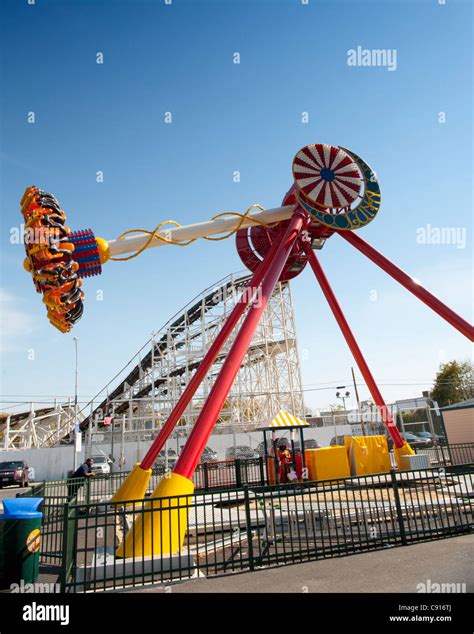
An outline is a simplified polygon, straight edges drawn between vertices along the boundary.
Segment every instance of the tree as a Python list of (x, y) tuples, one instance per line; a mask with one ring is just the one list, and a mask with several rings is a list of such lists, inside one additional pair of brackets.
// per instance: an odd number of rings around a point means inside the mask
[(435, 379), (435, 383), (431, 392), (431, 398), (438, 403), (441, 407), (474, 397), (474, 387), (473, 378), (474, 366), (469, 362), (458, 362), (454, 360), (445, 364), (441, 364)]

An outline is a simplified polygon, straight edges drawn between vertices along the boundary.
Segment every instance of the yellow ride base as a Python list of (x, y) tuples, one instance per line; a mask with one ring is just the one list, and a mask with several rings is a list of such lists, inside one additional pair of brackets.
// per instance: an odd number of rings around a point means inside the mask
[[(168, 473), (162, 478), (150, 499), (144, 506), (143, 511), (138, 514), (133, 526), (116, 552), (116, 556), (125, 558), (175, 554), (181, 550), (187, 529), (188, 521), (188, 509), (194, 489), (194, 482), (176, 473)], [(191, 497), (170, 497), (173, 496), (187, 496)]]
[(133, 469), (111, 499), (112, 502), (128, 502), (134, 500), (142, 500), (145, 496), (152, 471), (150, 468), (146, 470), (142, 469), (140, 463), (136, 463)]

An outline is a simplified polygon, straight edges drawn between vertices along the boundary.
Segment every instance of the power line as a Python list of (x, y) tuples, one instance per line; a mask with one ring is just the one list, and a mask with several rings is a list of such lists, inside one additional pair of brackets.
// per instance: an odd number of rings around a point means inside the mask
[[(12, 404), (12, 407), (16, 405), (30, 404), (32, 401), (36, 405), (55, 403), (55, 400), (62, 400), (59, 396), (51, 400), (37, 400), (40, 399), (47, 399), (47, 395), (45, 395), (36, 399), (30, 398), (26, 400), (4, 400), (0, 399), (0, 403), (5, 404)], [(249, 392), (243, 395), (229, 395), (229, 398), (235, 399), (242, 398), (248, 398), (276, 394), (283, 394), (286, 392), (276, 392), (266, 391), (268, 392), (254, 393)], [(313, 388), (308, 388), (300, 390), (292, 390), (292, 392), (297, 392), (304, 393), (336, 390), (338, 386), (329, 386), (331, 387)], [(151, 399), (151, 396), (143, 399), (134, 397), (129, 398), (117, 399), (113, 399), (109, 402), (121, 402), (125, 403), (129, 402), (138, 403), (142, 401), (147, 401)], [(85, 405), (92, 405), (94, 401), (88, 400), (84, 400), (78, 399), (78, 404)], [(195, 396), (192, 400), (205, 400), (208, 396)], [(393, 386), (404, 385), (406, 384), (389, 384)], [(163, 401), (171, 401), (171, 399), (160, 399)], [(2, 409), (11, 409), (11, 407), (5, 407)], [(365, 386), (365, 384), (356, 384), (360, 386)], [(422, 398), (420, 397), (411, 397), (414, 398)]]
[[(43, 398), (64, 399), (71, 398), (71, 394), (64, 395), (50, 394), (4, 394), (0, 396), (0, 402), (14, 402), (12, 401), (2, 401), (1, 398), (16, 398), (14, 397), (28, 399), (25, 403), (37, 398)], [(292, 390), (302, 392), (328, 390), (337, 388), (344, 381), (337, 381), (338, 385), (326, 385), (322, 383), (307, 384), (309, 385), (300, 390)], [(414, 386), (431, 384), (433, 381), (425, 381), (401, 383), (377, 381), (378, 385), (403, 387), (404, 386)], [(458, 384), (458, 381), (443, 381), (437, 383), (440, 385)], [(82, 395), (82, 399), (94, 399), (100, 396), (100, 393), (93, 396), (89, 395)], [(366, 386), (365, 382), (359, 382), (355, 384), (359, 387), (363, 387)], [(308, 387), (314, 385), (321, 385), (325, 387)], [(100, 400), (104, 400), (102, 396)], [(93, 402), (89, 400), (88, 402)]]

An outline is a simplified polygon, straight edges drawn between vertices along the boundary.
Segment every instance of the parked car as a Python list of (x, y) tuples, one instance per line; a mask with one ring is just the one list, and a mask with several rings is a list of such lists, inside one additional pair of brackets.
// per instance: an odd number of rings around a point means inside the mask
[[(321, 446), (316, 439), (304, 439), (304, 449), (316, 449), (321, 448)], [(300, 441), (294, 441), (294, 446), (296, 450), (301, 450), (301, 445)], [(291, 450), (291, 442), (288, 448)]]
[(201, 463), (217, 462), (218, 460), (218, 453), (209, 447), (206, 446), (203, 451), (200, 460)]
[(236, 446), (230, 447), (226, 450), (226, 460), (241, 459), (252, 459), (260, 457), (259, 453), (255, 450), (248, 446)]
[(421, 431), (423, 432), (417, 432), (415, 435), (423, 440), (427, 440), (429, 443), (428, 447), (432, 447), (435, 443), (435, 441), (432, 436), (431, 432), (425, 431)]
[(101, 455), (92, 456), (93, 462), (92, 471), (99, 475), (109, 475), (111, 471), (111, 460), (107, 456)]
[[(291, 446), (291, 441), (284, 437), (280, 438), (277, 438), (276, 442), (277, 446), (284, 445), (288, 448), (292, 447)], [(264, 457), (265, 449), (265, 444), (262, 440), (258, 445), (256, 450), (259, 456)], [(269, 455), (272, 455), (272, 449), (273, 443), (270, 438), (267, 441), (267, 451)]]
[(408, 432), (402, 432), (401, 435), (402, 437), (412, 448), (417, 449), (428, 448), (432, 445), (432, 441), (425, 438), (422, 438), (412, 433)]
[[(167, 466), (170, 471), (175, 465), (177, 461), (178, 457), (176, 451), (172, 449), (168, 449), (167, 454)], [(161, 450), (156, 462), (157, 465), (161, 467), (166, 467), (166, 454), (165, 449)]]
[(15, 485), (22, 487), (27, 487), (29, 483), (29, 468), (25, 461), (21, 460), (19, 461), (6, 461), (0, 463), (0, 489), (4, 486)]
[(344, 446), (346, 437), (349, 438), (353, 436), (339, 435), (334, 437), (333, 437), (330, 442), (330, 446)]

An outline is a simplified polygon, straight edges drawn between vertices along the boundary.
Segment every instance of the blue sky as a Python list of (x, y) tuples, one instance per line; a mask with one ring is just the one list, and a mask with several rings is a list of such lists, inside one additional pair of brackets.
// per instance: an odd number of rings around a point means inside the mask
[[(82, 401), (95, 394), (161, 325), (199, 292), (227, 274), (242, 269), (232, 240), (148, 252), (128, 263), (107, 263), (102, 276), (85, 281), (85, 315), (71, 334), (62, 335), (48, 324), (40, 298), (22, 267), (23, 245), (11, 244), (11, 231), (20, 224), (19, 201), (26, 186), (34, 184), (56, 195), (66, 212), (71, 229), (92, 228), (96, 235), (111, 239), (133, 227), (151, 227), (170, 217), (184, 224), (199, 221), (225, 210), (243, 211), (252, 203), (276, 207), (291, 184), (291, 160), (300, 146), (320, 141), (353, 149), (376, 170), (382, 189), (382, 207), (376, 219), (359, 233), (467, 319), (472, 318), (472, 96), (472, 9), (470, 0), (367, 1), (361, 0), (240, 0), (109, 1), (5, 0), (2, 4), (1, 201), (2, 395), (5, 407), (32, 396), (68, 395), (74, 390), (74, 335), (79, 337), (80, 366), (79, 393)], [(441, 361), (470, 358), (467, 340), (335, 235), (320, 252), (322, 263), (387, 401), (416, 395), (429, 386)], [(332, 386), (349, 383), (352, 359), (309, 268), (292, 283), (305, 389), (309, 407), (324, 407), (336, 400)], [(396, 49), (397, 68), (347, 66), (348, 49)], [(452, 228), (465, 239), (453, 244), (418, 244), (417, 231), (428, 226)], [(172, 112), (172, 124), (164, 123), (164, 112)], [(104, 172), (104, 183), (95, 182), (98, 170)], [(242, 174), (240, 184), (232, 180), (236, 169)], [(35, 124), (27, 123), (28, 112), (35, 112)], [(103, 53), (104, 64), (96, 64), (97, 52)], [(309, 112), (309, 123), (302, 123), (302, 112)], [(240, 53), (240, 64), (233, 64), (234, 52)], [(103, 301), (96, 301), (97, 290), (103, 291)]]

